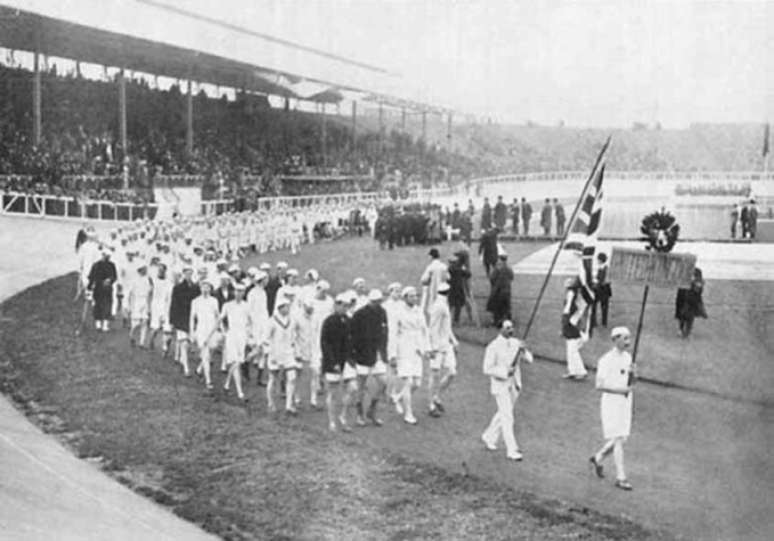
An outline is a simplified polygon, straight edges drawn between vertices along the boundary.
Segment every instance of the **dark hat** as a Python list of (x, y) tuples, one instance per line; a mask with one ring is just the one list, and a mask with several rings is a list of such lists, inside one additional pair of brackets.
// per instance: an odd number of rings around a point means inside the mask
[(435, 248), (431, 248), (429, 252), (429, 255), (435, 258), (437, 258), (440, 256), (439, 251)]

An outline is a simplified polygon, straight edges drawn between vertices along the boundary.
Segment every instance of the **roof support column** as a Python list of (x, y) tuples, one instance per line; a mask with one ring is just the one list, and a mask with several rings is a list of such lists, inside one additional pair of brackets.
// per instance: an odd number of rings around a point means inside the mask
[(380, 152), (384, 152), (385, 144), (385, 137), (384, 114), (383, 103), (380, 102), (379, 105), (378, 115), (379, 123), (379, 140)]
[[(118, 74), (119, 98), (119, 125), (122, 163), (124, 167), (128, 166), (129, 159), (128, 156), (127, 118), (126, 89), (125, 73), (123, 67)], [(124, 175), (124, 189), (128, 189), (129, 185), (128, 175)]]
[(401, 130), (404, 134), (406, 131), (406, 110), (404, 106), (401, 110)]
[(326, 109), (326, 105), (323, 101), (321, 104), (320, 102), (321, 126), (321, 146), (322, 150), (323, 166), (326, 167), (327, 165), (327, 126)]
[(186, 111), (186, 151), (189, 156), (193, 154), (193, 143), (194, 139), (193, 122), (193, 105), (192, 82), (189, 78), (187, 85), (187, 96), (186, 100), (187, 104)]
[(422, 129), (421, 133), (423, 142), (427, 143), (426, 142), (427, 136), (427, 111), (423, 109), (422, 114)]
[(357, 136), (356, 129), (357, 131), (357, 102), (353, 99), (351, 109), (351, 128), (352, 146), (353, 152), (356, 148)]
[(447, 118), (447, 149), (450, 153), (452, 149), (452, 130), (453, 116), (452, 112), (449, 112)]
[(33, 134), (32, 140), (34, 146), (38, 146), (41, 140), (42, 134), (41, 101), (41, 76), (39, 68), (39, 60), (40, 54), (36, 51), (34, 55), (33, 88), (33, 124), (32, 128)]

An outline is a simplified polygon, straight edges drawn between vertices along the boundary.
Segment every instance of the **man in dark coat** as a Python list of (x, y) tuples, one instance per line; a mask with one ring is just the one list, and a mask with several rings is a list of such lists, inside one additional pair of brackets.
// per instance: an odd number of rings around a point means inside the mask
[(339, 394), (343, 385), (343, 394), (340, 398), (341, 402), (341, 409), (338, 418), (343, 431), (350, 433), (351, 429), (347, 421), (347, 412), (350, 401), (357, 389), (357, 375), (352, 353), (351, 322), (346, 313), (349, 303), (349, 297), (344, 294), (340, 294), (335, 298), (334, 312), (323, 321), (320, 338), (322, 357), (321, 365), (325, 380), (326, 392), (326, 404), (330, 431), (337, 431), (337, 416), (334, 407), (334, 400)]
[(482, 260), (485, 268), (486, 275), (489, 277), (491, 268), (494, 267), (497, 262), (498, 254), (497, 241), (498, 243), (498, 233), (497, 229), (489, 229), (482, 234), (479, 240), (479, 249), (478, 253), (482, 256)]
[(275, 273), (270, 276), (265, 289), (267, 298), (267, 308), (270, 316), (271, 314), (272, 316), (275, 303), (277, 292), (285, 283), (287, 267), (287, 263), (281, 261), (277, 263)]
[(550, 204), (550, 200), (546, 197), (543, 207), (541, 211), (541, 217), (540, 224), (543, 230), (545, 236), (550, 236), (552, 218), (551, 220), (552, 213), (552, 209)]
[(87, 289), (91, 293), (93, 301), (93, 315), (95, 322), (96, 328), (105, 332), (109, 331), (109, 320), (112, 314), (113, 285), (117, 279), (117, 271), (115, 265), (110, 259), (110, 248), (103, 247), (101, 259), (95, 262), (92, 266), (89, 273)]
[(499, 230), (504, 231), (507, 218), (507, 208), (503, 200), (502, 196), (498, 196), (498, 199), (494, 209), (494, 221), (496, 226)]
[(612, 290), (610, 282), (607, 276), (608, 269), (607, 256), (603, 253), (599, 253), (597, 257), (598, 267), (596, 278), (594, 285), (595, 298), (591, 310), (590, 330), (593, 330), (597, 325), (597, 307), (599, 306), (601, 310), (601, 325), (606, 328), (608, 323), (609, 300), (612, 296)]
[(468, 256), (466, 251), (459, 251), (454, 254), (456, 256), (450, 259), (448, 268), (450, 289), (448, 295), (448, 300), (452, 313), (452, 323), (458, 326), (462, 307), (466, 307), (469, 321), (473, 321), (471, 306), (469, 302), (469, 280), (471, 277), (471, 273), (468, 267)]
[(170, 306), (169, 322), (175, 331), (176, 344), (175, 349), (175, 359), (181, 363), (185, 376), (189, 378), (190, 374), (188, 363), (189, 332), (191, 305), (194, 299), (200, 295), (200, 288), (193, 280), (193, 268), (188, 265), (183, 268), (183, 279), (172, 288)]
[(490, 229), (492, 226), (492, 210), (488, 200), (488, 198), (484, 198), (481, 216), (481, 229), (486, 230)]
[(494, 326), (499, 328), (503, 320), (511, 320), (511, 284), (514, 278), (514, 274), (507, 263), (507, 256), (503, 255), (499, 257), (496, 265), (490, 276), (491, 290), (487, 305), (487, 311), (492, 313)]
[(748, 238), (749, 234), (749, 224), (750, 210), (746, 202), (741, 209), (740, 217), (742, 237), (740, 238)]
[(518, 198), (514, 198), (511, 206), (512, 228), (513, 234), (518, 236), (519, 232), (520, 210), (520, 206), (518, 200)]
[(461, 212), (458, 203), (454, 202), (454, 208), (451, 215), (451, 221), (450, 221), (452, 228), (456, 229), (460, 229)]
[[(357, 397), (356, 404), (357, 416), (356, 421), (358, 425), (365, 426), (366, 418), (376, 426), (382, 426), (382, 421), (375, 415), (379, 400), (383, 398), (386, 388), (388, 324), (386, 311), (381, 305), (383, 297), (381, 291), (373, 288), (368, 295), (369, 303), (355, 312), (351, 320), (351, 331), (353, 351), (357, 374)], [(369, 376), (373, 377), (376, 383), (376, 389), (373, 394), (371, 402), (365, 410), (363, 403), (367, 386), (367, 380)]]
[(524, 236), (529, 236), (529, 227), (533, 210), (531, 206), (523, 196), (521, 202), (521, 212)]
[(564, 236), (564, 232), (566, 217), (564, 208), (558, 199), (554, 198), (554, 207), (556, 222), (556, 232), (557, 236), (562, 237)]

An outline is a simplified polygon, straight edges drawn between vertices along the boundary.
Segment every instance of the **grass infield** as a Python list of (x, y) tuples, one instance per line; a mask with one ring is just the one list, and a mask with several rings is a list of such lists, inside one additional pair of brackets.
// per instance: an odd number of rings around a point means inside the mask
[[(130, 349), (125, 331), (74, 337), (80, 310), (72, 304), (74, 277), (68, 275), (31, 288), (3, 304), (1, 387), (44, 429), (59, 436), (77, 455), (94, 462), (123, 483), (225, 539), (660, 539), (670, 536), (644, 528), (627, 519), (605, 515), (586, 508), (516, 490), (499, 483), (391, 452), (357, 433), (346, 437), (327, 434), (323, 414), (304, 414), (298, 419), (267, 415), (262, 398), (251, 388), (252, 401), (246, 409), (231, 396), (207, 396), (198, 382), (183, 379), (176, 365), (154, 354)], [(379, 287), (395, 280), (414, 284), (427, 261), (426, 247), (410, 247), (382, 253), (366, 239), (352, 239), (305, 248), (300, 255), (273, 254), (261, 259), (273, 262), (284, 259), (302, 271), (315, 266), (339, 291), (360, 275)], [(707, 339), (719, 355), (697, 358), (706, 373), (696, 386), (723, 393), (729, 390), (715, 380), (730, 360), (721, 356), (724, 347), (741, 353), (734, 363), (748, 389), (756, 390), (764, 384), (746, 371), (765, 348), (752, 329), (733, 344), (719, 344), (707, 330), (722, 331), (712, 306), (721, 285), (709, 284), (708, 304), (713, 319), (698, 322), (693, 344)], [(557, 332), (561, 294), (559, 280), (550, 286), (531, 342), (535, 350), (548, 356), (562, 351)], [(657, 313), (667, 308), (655, 301), (647, 317), (643, 352), (662, 351), (647, 345), (661, 329), (673, 330), (662, 349), (679, 340), (671, 321), (661, 321)], [(538, 285), (538, 277), (518, 277), (514, 290), (518, 324), (524, 324)], [(680, 377), (684, 374), (662, 358), (642, 367), (658, 375)], [(483, 342), (495, 331), (463, 327), (457, 334), (474, 342)], [(622, 292), (614, 292), (613, 316), (621, 310), (636, 312)], [(514, 261), (541, 245), (509, 245), (508, 250)], [(483, 272), (474, 263), (476, 297), (485, 296)], [(603, 340), (590, 342), (589, 352), (608, 347)], [(739, 302), (738, 285), (730, 285), (729, 299)], [(456, 385), (466, 386), (463, 376)]]

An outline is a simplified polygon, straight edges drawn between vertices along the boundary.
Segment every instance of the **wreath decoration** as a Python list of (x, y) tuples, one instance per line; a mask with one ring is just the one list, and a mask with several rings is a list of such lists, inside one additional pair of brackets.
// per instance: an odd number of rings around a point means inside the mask
[(640, 231), (645, 236), (640, 239), (649, 243), (645, 249), (665, 253), (671, 251), (675, 245), (678, 239), (680, 228), (675, 217), (666, 210), (662, 209), (645, 216), (642, 220)]

